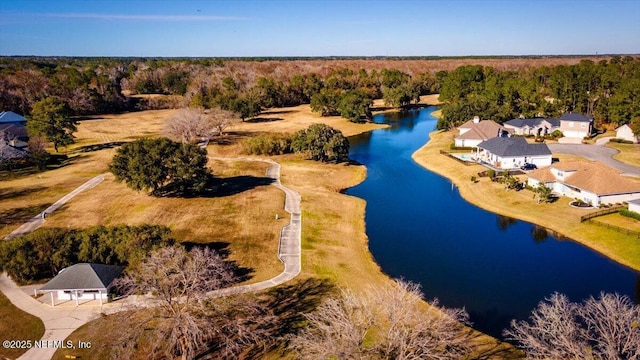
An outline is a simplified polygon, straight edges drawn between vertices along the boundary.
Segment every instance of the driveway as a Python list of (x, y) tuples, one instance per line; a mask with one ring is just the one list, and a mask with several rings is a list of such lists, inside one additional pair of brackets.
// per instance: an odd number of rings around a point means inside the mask
[(552, 153), (558, 153), (574, 155), (601, 162), (622, 172), (622, 174), (640, 177), (640, 168), (631, 165), (625, 164), (612, 158), (612, 156), (618, 153), (618, 150), (604, 146), (581, 144), (547, 144)]

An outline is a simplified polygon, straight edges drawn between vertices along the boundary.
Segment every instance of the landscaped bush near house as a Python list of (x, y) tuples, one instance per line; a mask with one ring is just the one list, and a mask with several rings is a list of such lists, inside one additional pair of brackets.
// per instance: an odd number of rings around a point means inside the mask
[(609, 140), (611, 142), (627, 144), (633, 144), (633, 142), (631, 141), (619, 138), (613, 138)]
[(244, 140), (242, 144), (245, 150), (248, 154), (263, 155), (279, 155), (292, 152), (291, 142), (292, 144), (292, 136), (285, 134), (270, 133), (268, 134), (263, 134)]
[(631, 211), (627, 209), (620, 209), (619, 214), (620, 212), (620, 215), (632, 218), (638, 220), (640, 220), (640, 214), (633, 211)]
[(71, 265), (84, 262), (114, 265), (133, 265), (144, 259), (149, 252), (155, 249), (172, 245), (175, 241), (170, 235), (170, 229), (164, 226), (148, 225), (133, 226), (119, 225), (110, 227), (98, 226), (82, 229), (69, 230), (60, 228), (51, 228), (39, 229), (27, 235), (6, 241), (0, 242), (0, 270), (4, 270), (16, 281), (20, 283), (26, 283), (50, 278), (54, 276), (62, 269)]
[(560, 130), (556, 130), (551, 133), (552, 138), (559, 138), (563, 136), (563, 134)]

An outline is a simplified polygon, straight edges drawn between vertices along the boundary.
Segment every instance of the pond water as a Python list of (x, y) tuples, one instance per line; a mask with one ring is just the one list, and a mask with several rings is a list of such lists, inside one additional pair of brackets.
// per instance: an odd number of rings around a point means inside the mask
[(450, 181), (421, 167), (411, 159), (411, 154), (428, 141), (428, 133), (435, 129), (436, 119), (429, 114), (438, 108), (429, 107), (402, 113), (377, 115), (373, 121), (390, 124), (390, 128), (378, 130), (351, 138), (351, 158), (365, 165), (368, 170), (367, 180), (345, 192), (366, 200), (366, 226), (370, 250), (383, 271), (394, 278), (401, 277), (421, 284), (427, 299), (438, 298), (441, 304), (448, 307), (466, 307), (475, 328), (499, 338), (511, 319), (526, 319), (536, 304), (554, 292), (565, 293), (573, 302), (581, 301), (591, 295), (596, 296), (602, 291), (623, 293), (637, 302), (640, 295), (640, 274), (616, 263), (581, 245), (566, 239), (558, 239), (544, 229), (528, 223), (497, 215), (474, 206), (463, 200)]

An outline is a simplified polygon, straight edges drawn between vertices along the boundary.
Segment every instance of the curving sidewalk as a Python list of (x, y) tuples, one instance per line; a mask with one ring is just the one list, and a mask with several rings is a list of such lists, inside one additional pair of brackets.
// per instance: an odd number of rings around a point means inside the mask
[[(217, 297), (240, 293), (260, 291), (282, 284), (296, 277), (301, 272), (301, 199), (300, 194), (282, 185), (280, 181), (280, 164), (270, 159), (209, 157), (210, 159), (228, 161), (256, 161), (270, 163), (265, 176), (274, 180), (272, 184), (285, 193), (285, 201), (284, 208), (290, 215), (290, 223), (282, 228), (278, 250), (278, 257), (284, 264), (284, 271), (273, 278), (261, 282), (222, 289), (210, 292), (210, 296)], [(18, 308), (41, 319), (45, 327), (45, 332), (41, 340), (63, 341), (75, 330), (86, 323), (99, 317), (101, 313), (111, 313), (128, 309), (127, 305), (115, 307), (116, 304), (106, 304), (100, 307), (83, 305), (77, 306), (62, 306), (52, 307), (41, 302), (30, 296), (17, 286), (4, 272), (0, 277), (0, 290)], [(45, 215), (55, 211), (82, 191), (90, 189), (103, 182), (105, 173), (93, 178), (63, 197), (38, 215), (34, 217), (4, 238), (6, 240), (32, 232), (43, 224)], [(47, 348), (30, 349), (18, 359), (51, 359), (57, 348)]]
[(281, 190), (285, 193), (285, 201), (284, 208), (290, 215), (290, 220), (289, 224), (283, 227), (281, 231), (278, 252), (278, 258), (284, 263), (284, 269), (282, 273), (270, 279), (261, 282), (237, 286), (218, 290), (210, 292), (209, 295), (216, 297), (232, 294), (258, 291), (267, 289), (284, 283), (296, 277), (301, 271), (301, 201), (300, 194), (282, 185), (280, 181), (280, 164), (270, 159), (244, 158), (246, 157), (234, 158), (208, 157), (212, 160), (233, 161), (239, 160), (263, 162), (271, 164), (267, 170), (266, 176), (274, 180), (273, 185)]

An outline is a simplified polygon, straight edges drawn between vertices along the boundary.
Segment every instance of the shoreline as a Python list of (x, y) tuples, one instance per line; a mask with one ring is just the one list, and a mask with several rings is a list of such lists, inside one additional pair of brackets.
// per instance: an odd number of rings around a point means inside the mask
[[(568, 201), (565, 197), (553, 204), (542, 204), (536, 205), (539, 213), (545, 213), (549, 216), (542, 220), (524, 209), (522, 203), (527, 200), (531, 202), (531, 196), (524, 197), (523, 191), (519, 192), (509, 191), (498, 195), (499, 190), (487, 196), (478, 185), (466, 180), (470, 174), (479, 168), (475, 166), (466, 166), (455, 163), (450, 165), (461, 167), (460, 169), (453, 169), (437, 165), (443, 165), (435, 155), (446, 161), (452, 161), (441, 155), (435, 150), (438, 145), (434, 142), (442, 140), (433, 138), (443, 133), (442, 131), (434, 131), (429, 134), (429, 141), (412, 154), (412, 158), (416, 164), (451, 181), (458, 189), (460, 195), (464, 200), (473, 205), (497, 215), (506, 216), (542, 227), (557, 235), (584, 246), (597, 253), (615, 262), (636, 272), (640, 272), (640, 264), (632, 259), (625, 258), (623, 255), (627, 249), (624, 245), (621, 249), (613, 249), (605, 244), (601, 244), (606, 240), (598, 236), (602, 233), (594, 230), (598, 225), (579, 222), (579, 215), (575, 216), (571, 213), (564, 222), (560, 222), (558, 218), (566, 215), (570, 211), (561, 207)], [(513, 194), (517, 199), (510, 199), (512, 205), (507, 207), (508, 211), (496, 205), (500, 201), (488, 202), (492, 200), (502, 200)], [(567, 228), (561, 228), (572, 220), (576, 223)], [(553, 216), (555, 212), (563, 212), (558, 216)], [(613, 234), (612, 230), (607, 234)], [(490, 187), (491, 183), (484, 188)]]

